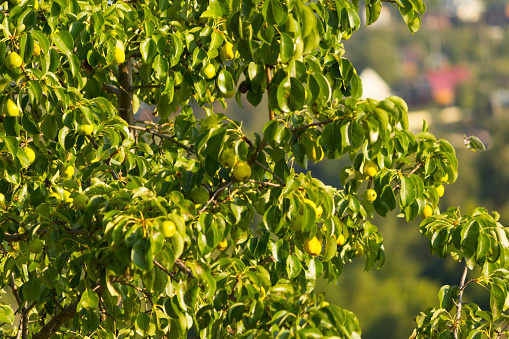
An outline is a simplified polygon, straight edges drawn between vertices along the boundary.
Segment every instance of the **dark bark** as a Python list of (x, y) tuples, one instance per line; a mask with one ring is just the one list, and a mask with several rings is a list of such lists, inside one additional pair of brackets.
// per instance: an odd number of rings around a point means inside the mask
[(119, 69), (118, 80), (120, 86), (118, 99), (120, 115), (130, 126), (135, 124), (133, 108), (133, 91), (134, 91), (132, 79), (132, 62), (129, 57), (125, 62), (119, 65)]

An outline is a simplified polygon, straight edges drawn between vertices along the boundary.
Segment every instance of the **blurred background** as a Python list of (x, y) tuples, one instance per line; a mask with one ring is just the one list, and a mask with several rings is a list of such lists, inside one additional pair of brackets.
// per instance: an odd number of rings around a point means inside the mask
[[(414, 133), (420, 132), (424, 119), (429, 125), (432, 133), (451, 142), (456, 149), (459, 162), (459, 178), (454, 184), (447, 185), (439, 206), (442, 211), (451, 206), (461, 206), (462, 213), (470, 213), (479, 205), (500, 212), (502, 224), (509, 225), (509, 74), (509, 3), (505, 0), (426, 0), (427, 9), (420, 30), (412, 36), (395, 7), (384, 3), (380, 19), (368, 28), (365, 24), (344, 43), (347, 56), (363, 79), (364, 97), (382, 99), (390, 95), (399, 95), (408, 103), (410, 127)], [(363, 258), (346, 265), (337, 284), (320, 281), (318, 291), (326, 293), (326, 300), (354, 312), (360, 320), (364, 338), (409, 338), (415, 325), (414, 318), (428, 307), (438, 307), (438, 293), (441, 285), (459, 285), (463, 264), (450, 260), (443, 260), (431, 256), (427, 240), (418, 231), (420, 217), (410, 223), (396, 217), (398, 211), (373, 221), (383, 235), (387, 259), (384, 267), (365, 272)], [(231, 100), (227, 110), (238, 120), (242, 121), (247, 132), (260, 132), (267, 119), (266, 104), (262, 103), (255, 109), (244, 100), (242, 109)], [(323, 161), (309, 167), (314, 176), (329, 184), (340, 188), (339, 175), (341, 167), (348, 163), (343, 159)], [(475, 301), (484, 309), (489, 309), (489, 292), (471, 283), (465, 293), (465, 301)], [(478, 136), (488, 148), (485, 152), (473, 152), (464, 146), (464, 136)], [(469, 272), (468, 279), (476, 277), (478, 272)], [(218, 104), (217, 111), (223, 111)]]

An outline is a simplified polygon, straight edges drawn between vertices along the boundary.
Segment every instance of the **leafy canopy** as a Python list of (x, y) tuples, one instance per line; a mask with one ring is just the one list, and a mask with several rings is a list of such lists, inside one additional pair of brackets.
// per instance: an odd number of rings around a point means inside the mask
[[(382, 100), (362, 99), (362, 84), (351, 62), (344, 57), (343, 41), (361, 26), (358, 1), (225, 1), (117, 1), (11, 0), (3, 3), (0, 49), (0, 104), (20, 113), (1, 117), (0, 210), (1, 242), (0, 288), (16, 301), (0, 303), (1, 334), (35, 338), (116, 337), (184, 337), (192, 332), (201, 337), (276, 338), (360, 337), (361, 330), (355, 314), (326, 302), (313, 291), (318, 277), (336, 282), (346, 264), (363, 256), (366, 270), (383, 266), (385, 258), (382, 235), (369, 219), (396, 210), (409, 222), (431, 207), (433, 214), (422, 222), (420, 232), (429, 239), (433, 254), (465, 262), (469, 269), (482, 268), (478, 282), (490, 290), (490, 310), (482, 310), (475, 304), (461, 305), (465, 276), (459, 286), (445, 286), (439, 291), (440, 309), (428, 309), (417, 318), (416, 336), (448, 338), (459, 333), (463, 337), (495, 336), (506, 316), (509, 246), (506, 229), (482, 208), (464, 217), (454, 208), (440, 214), (437, 186), (457, 180), (457, 160), (451, 143), (434, 138), (425, 125), (417, 136), (408, 130), (408, 105), (398, 96)], [(266, 97), (267, 122), (262, 131), (246, 136), (241, 123), (215, 111), (214, 101), (226, 106), (226, 98), (234, 97), (239, 105), (243, 96), (255, 107)], [(336, 187), (327, 186), (306, 171), (309, 161), (324, 161), (346, 157), (350, 164), (342, 169)], [(419, 0), (395, 0), (392, 5), (398, 7), (411, 32), (417, 31), (426, 6)], [(156, 105), (157, 122), (140, 121), (134, 114), (144, 103)], [(383, 2), (374, 0), (365, 2), (367, 25), (377, 21)], [(196, 118), (197, 106), (204, 108), (207, 117)], [(368, 200), (364, 193), (369, 189), (375, 192)]]

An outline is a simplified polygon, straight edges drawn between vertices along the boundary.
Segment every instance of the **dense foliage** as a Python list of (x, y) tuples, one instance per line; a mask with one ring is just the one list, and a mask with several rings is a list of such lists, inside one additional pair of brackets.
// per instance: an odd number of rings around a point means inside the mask
[[(383, 266), (385, 259), (382, 235), (369, 219), (397, 209), (407, 221), (423, 216), (420, 232), (429, 239), (433, 254), (466, 263), (465, 274), (458, 286), (445, 286), (439, 291), (440, 309), (428, 309), (417, 318), (416, 337), (499, 337), (504, 328), (509, 251), (506, 229), (482, 208), (467, 216), (452, 208), (442, 214), (436, 206), (447, 184), (456, 180), (458, 166), (454, 148), (445, 140), (436, 140), (425, 125), (417, 136), (408, 130), (408, 107), (401, 98), (391, 97), (381, 101), (362, 99), (362, 83), (351, 63), (345, 57), (341, 39), (347, 39), (361, 26), (358, 1), (176, 1), (90, 2), (28, 0), (3, 4), (0, 50), (2, 105), (0, 202), (1, 208), (1, 288), (17, 302), (0, 304), (1, 334), (36, 338), (115, 337), (185, 337), (191, 333), (201, 337), (276, 338), (360, 337), (361, 329), (354, 313), (323, 301), (314, 291), (316, 279), (338, 280), (345, 264), (364, 257), (366, 270)], [(265, 98), (269, 109), (259, 108), (268, 118), (262, 132), (246, 136), (241, 123), (215, 111), (215, 100), (226, 106), (226, 98), (235, 97), (239, 105), (243, 96), (255, 107)], [(307, 163), (349, 157), (351, 165), (342, 168), (337, 187), (328, 186), (293, 165), (307, 170)], [(491, 310), (482, 310), (474, 304), (461, 304), (468, 269), (482, 268), (482, 276), (475, 281), (491, 290)], [(394, 2), (412, 33), (418, 29), (425, 7), (420, 0)], [(156, 105), (157, 122), (139, 120), (134, 117), (142, 102)], [(377, 20), (383, 3), (377, 0), (366, 2), (367, 24)], [(469, 139), (471, 149), (483, 148), (476, 137)], [(207, 116), (198, 120), (195, 111), (201, 105)]]

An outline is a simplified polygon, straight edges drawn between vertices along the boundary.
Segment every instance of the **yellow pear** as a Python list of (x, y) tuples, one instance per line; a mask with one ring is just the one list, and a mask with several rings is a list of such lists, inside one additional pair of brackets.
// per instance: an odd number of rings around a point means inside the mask
[(15, 102), (11, 99), (9, 98), (4, 104), (4, 114), (9, 117), (15, 117), (19, 115), (19, 109)]

